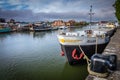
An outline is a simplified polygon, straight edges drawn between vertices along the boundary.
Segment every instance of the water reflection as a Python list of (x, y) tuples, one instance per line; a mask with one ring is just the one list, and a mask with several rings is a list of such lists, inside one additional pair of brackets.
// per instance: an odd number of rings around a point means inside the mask
[(85, 65), (78, 65), (70, 66), (68, 62), (66, 62), (64, 66), (64, 68), (62, 72), (62, 77), (63, 79), (61, 80), (85, 80), (86, 76), (88, 75), (87, 71), (86, 67), (87, 69), (87, 65), (83, 64)]
[(44, 32), (33, 32), (33, 38), (43, 38), (44, 37), (46, 33)]
[(0, 41), (2, 41), (6, 39), (6, 37), (7, 37), (12, 34), (8, 33), (3, 33), (5, 34), (0, 34)]
[(9, 34), (1, 34), (0, 37), (0, 76), (0, 80), (84, 80), (86, 75), (87, 75), (86, 66), (87, 65), (81, 65), (71, 66), (67, 63), (64, 62), (66, 62), (66, 58), (60, 56), (60, 46), (56, 36), (58, 32), (59, 31), (49, 31), (47, 32), (17, 32)]
[(33, 38), (43, 38), (45, 35), (50, 34), (53, 32), (49, 32), (45, 31), (47, 32), (30, 32), (30, 35), (33, 35)]

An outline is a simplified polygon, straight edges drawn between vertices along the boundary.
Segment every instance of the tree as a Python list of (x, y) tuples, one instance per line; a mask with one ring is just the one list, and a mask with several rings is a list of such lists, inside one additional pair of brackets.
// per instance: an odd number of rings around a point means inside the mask
[(115, 4), (114, 5), (116, 12), (115, 14), (119, 22), (120, 22), (120, 0), (116, 0)]
[(5, 23), (6, 21), (4, 18), (0, 18), (0, 22)]

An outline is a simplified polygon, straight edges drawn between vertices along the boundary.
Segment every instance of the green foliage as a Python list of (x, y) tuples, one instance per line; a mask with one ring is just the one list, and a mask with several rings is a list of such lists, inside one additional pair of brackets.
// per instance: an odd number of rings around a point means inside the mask
[(76, 22), (75, 24), (74, 22), (74, 26), (80, 26), (80, 23)]
[(120, 0), (116, 0), (114, 7), (115, 7), (116, 11), (116, 13), (115, 14), (119, 22), (120, 22)]
[(75, 21), (74, 26), (84, 26), (88, 24), (85, 22), (76, 22)]

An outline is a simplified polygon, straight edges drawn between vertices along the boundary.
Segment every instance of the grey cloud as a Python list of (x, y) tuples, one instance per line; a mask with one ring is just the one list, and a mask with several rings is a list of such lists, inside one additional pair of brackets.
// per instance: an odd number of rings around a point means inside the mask
[(1, 10), (0, 8), (0, 17), (7, 18), (8, 19), (13, 18), (17, 20), (22, 20), (23, 21), (27, 19), (29, 21), (35, 21), (47, 19), (49, 20), (50, 19), (79, 19), (79, 20), (84, 18), (86, 15), (83, 13), (68, 12), (64, 13), (54, 13), (56, 12), (52, 13), (43, 13), (45, 12), (38, 13), (34, 13), (30, 10), (13, 10), (12, 11), (10, 10), (5, 11), (7, 10)]
[[(88, 13), (82, 12), (72, 12), (58, 13), (54, 12), (50, 13), (40, 12), (42, 13), (35, 13), (30, 10), (15, 10), (11, 11), (7, 10), (8, 11), (2, 10), (0, 8), (0, 17), (2, 17), (8, 19), (14, 18), (15, 20), (20, 21), (35, 21), (48, 20), (63, 19), (67, 20), (71, 19), (80, 20), (85, 20), (89, 21), (89, 17)], [(93, 19), (94, 21), (99, 20), (115, 19), (115, 17), (112, 13), (108, 12), (108, 14), (106, 10), (104, 11), (103, 9), (104, 12), (99, 13), (95, 13), (95, 16), (94, 14)], [(101, 15), (103, 16), (100, 16)]]
[[(51, 0), (47, 1), (43, 0), (27, 0), (27, 2), (30, 3), (28, 7), (26, 8), (28, 9), (22, 10), (8, 10), (0, 9), (0, 17), (2, 17), (8, 19), (13, 18), (19, 21), (35, 21), (46, 20), (63, 19), (67, 20), (68, 19), (82, 20), (86, 20), (88, 21), (89, 19), (89, 14), (88, 16), (89, 9), (89, 7), (92, 3), (93, 7), (93, 10), (95, 14), (94, 13), (93, 19), (94, 21), (99, 20), (105, 20), (116, 19), (114, 13), (114, 8), (112, 7), (112, 3), (113, 4), (115, 0), (108, 0), (110, 1), (102, 0), (58, 0), (60, 1), (56, 0)], [(49, 12), (44, 12), (45, 10), (44, 11), (45, 7), (47, 10), (51, 9), (53, 10), (53, 8), (48, 8), (50, 7), (56, 7), (55, 10), (54, 11), (51, 12), (47, 11)], [(39, 13), (39, 11), (36, 13), (34, 12), (35, 8), (37, 10), (41, 10)], [(56, 3), (56, 6), (52, 4), (53, 1), (55, 5)], [(57, 11), (59, 12), (55, 11), (56, 10), (59, 10)], [(28, 5), (27, 3), (26, 5)], [(30, 7), (31, 5), (31, 9)], [(59, 2), (61, 3), (58, 3)], [(46, 4), (47, 3), (49, 4)], [(42, 6), (43, 5), (45, 6)]]

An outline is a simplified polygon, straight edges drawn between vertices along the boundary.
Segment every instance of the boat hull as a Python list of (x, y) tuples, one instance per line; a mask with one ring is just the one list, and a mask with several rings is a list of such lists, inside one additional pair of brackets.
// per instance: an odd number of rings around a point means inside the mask
[(2, 28), (1, 30), (0, 28), (0, 33), (5, 33), (13, 31), (10, 29), (12, 28)]
[(51, 28), (45, 28), (41, 29), (34, 29), (33, 31), (39, 32), (42, 31), (51, 31), (53, 29)]
[(106, 33), (111, 37), (112, 37), (116, 31), (116, 28), (110, 30)]
[[(82, 54), (82, 52), (79, 47), (78, 45), (62, 45), (61, 43), (61, 48), (67, 58), (68, 61), (70, 65), (77, 64), (75, 63), (80, 64), (87, 62), (86, 61), (82, 56), (82, 58), (78, 60), (79, 59), (74, 59), (72, 55), (72, 54), (75, 48), (76, 50), (76, 54), (79, 58), (80, 54)], [(93, 54), (95, 54), (96, 50), (96, 45), (83, 45), (79, 46), (81, 47), (87, 57), (90, 59)], [(97, 47), (97, 53), (101, 54), (104, 50), (108, 43), (107, 41), (106, 43), (102, 44), (98, 44)]]

